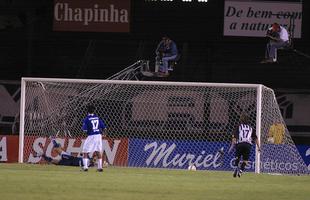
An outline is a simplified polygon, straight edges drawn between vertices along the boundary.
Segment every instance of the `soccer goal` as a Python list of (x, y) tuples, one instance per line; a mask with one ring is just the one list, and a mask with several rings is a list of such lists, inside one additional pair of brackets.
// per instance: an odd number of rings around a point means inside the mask
[[(250, 165), (246, 166), (247, 170), (259, 173), (308, 174), (309, 172), (296, 147), (283, 121), (273, 90), (262, 85), (256, 84), (237, 84), (174, 82), (101, 80), (38, 78), (22, 78), (21, 97), (19, 162), (34, 163), (44, 162), (36, 154), (42, 151), (53, 157), (51, 138), (55, 138), (70, 153), (80, 153), (85, 136), (81, 130), (82, 120), (86, 114), (86, 105), (93, 104), (96, 108), (96, 112), (106, 123), (108, 127), (103, 143), (104, 154), (108, 163), (115, 166), (186, 169), (193, 164), (199, 170), (224, 170), (229, 171), (234, 169), (234, 150), (229, 152), (231, 136), (235, 127), (238, 123), (240, 115), (244, 113), (248, 115), (261, 143), (261, 153), (253, 145)], [(277, 136), (277, 142), (269, 134), (270, 127), (276, 122), (284, 125), (283, 133)]]

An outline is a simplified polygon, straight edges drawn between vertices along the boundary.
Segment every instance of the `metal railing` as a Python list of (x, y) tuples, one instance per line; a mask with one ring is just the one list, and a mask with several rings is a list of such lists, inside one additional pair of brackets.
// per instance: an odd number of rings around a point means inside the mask
[(140, 80), (142, 70), (143, 71), (149, 71), (149, 61), (145, 60), (138, 60), (138, 61), (129, 66), (117, 73), (106, 79), (109, 80)]

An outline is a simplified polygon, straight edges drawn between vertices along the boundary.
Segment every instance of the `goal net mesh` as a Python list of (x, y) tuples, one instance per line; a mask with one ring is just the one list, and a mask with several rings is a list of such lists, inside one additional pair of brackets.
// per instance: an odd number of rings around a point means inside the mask
[[(34, 156), (41, 151), (45, 151), (47, 155), (57, 158), (53, 153), (52, 149), (51, 138), (55, 138), (67, 152), (79, 154), (82, 148), (85, 136), (81, 129), (83, 119), (86, 115), (86, 105), (93, 104), (96, 108), (96, 114), (104, 120), (108, 128), (103, 142), (105, 158), (108, 163), (115, 166), (186, 169), (193, 164), (200, 170), (234, 170), (234, 149), (229, 152), (231, 137), (235, 128), (239, 121), (240, 115), (244, 113), (250, 117), (251, 124), (256, 130), (257, 120), (257, 87), (253, 85), (206, 84), (132, 81), (91, 81), (44, 79), (25, 79), (23, 122), (21, 126), (23, 131), (23, 162), (40, 163), (44, 162), (41, 158)], [(262, 86), (261, 105), (261, 141), (260, 168), (263, 173), (299, 174), (309, 173), (284, 123), (272, 89)], [(255, 145), (253, 145), (249, 164), (245, 167), (249, 171), (255, 171)], [(281, 125), (272, 128), (277, 123)]]

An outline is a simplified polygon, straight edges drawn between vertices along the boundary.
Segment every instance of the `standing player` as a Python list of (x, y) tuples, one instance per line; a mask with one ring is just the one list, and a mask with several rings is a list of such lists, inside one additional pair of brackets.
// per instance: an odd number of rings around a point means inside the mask
[[(260, 147), (258, 139), (249, 122), (249, 117), (246, 115), (241, 115), (240, 118), (240, 122), (233, 134), (232, 139), (232, 145), (236, 145), (236, 147), (235, 164), (236, 168), (234, 172), (233, 177), (237, 177), (235, 176), (241, 177), (241, 175), (244, 170), (246, 165), (247, 165), (249, 159), (252, 143), (254, 140), (258, 148), (258, 151), (260, 151)], [(241, 159), (242, 156), (242, 161), (240, 166), (239, 168), (239, 163)]]
[(83, 171), (88, 171), (88, 157), (89, 153), (94, 152), (94, 155), (96, 155), (98, 159), (97, 171), (102, 173), (102, 136), (103, 132), (106, 127), (105, 123), (96, 115), (94, 114), (95, 108), (93, 105), (88, 105), (87, 108), (88, 115), (84, 118), (82, 127), (83, 131), (87, 133), (87, 137), (84, 143), (82, 151), (83, 153)]

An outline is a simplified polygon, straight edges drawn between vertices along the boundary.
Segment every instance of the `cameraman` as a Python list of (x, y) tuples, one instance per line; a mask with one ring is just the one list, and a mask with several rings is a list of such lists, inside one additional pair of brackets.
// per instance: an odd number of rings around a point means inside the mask
[(273, 23), (271, 27), (268, 30), (266, 36), (267, 37), (270, 39), (266, 47), (265, 55), (265, 59), (260, 63), (272, 63), (277, 62), (277, 49), (283, 47), (285, 47), (289, 45), (289, 36), (288, 32), (285, 28), (281, 26), (277, 23)]
[(177, 55), (178, 55), (178, 51), (176, 43), (167, 36), (164, 36), (160, 42), (157, 46), (156, 51), (155, 49), (156, 56), (155, 60), (159, 65), (159, 74), (163, 76), (168, 76), (169, 74), (168, 69), (169, 61), (172, 60), (176, 59)]

